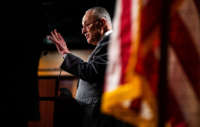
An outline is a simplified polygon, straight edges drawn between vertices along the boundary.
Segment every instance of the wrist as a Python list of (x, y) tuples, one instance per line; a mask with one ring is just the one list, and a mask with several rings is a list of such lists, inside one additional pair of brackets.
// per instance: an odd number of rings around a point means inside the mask
[(72, 53), (67, 49), (63, 51), (63, 55), (64, 54)]
[(63, 58), (64, 60), (67, 54), (63, 54)]
[(63, 53), (62, 57), (63, 57), (64, 60), (66, 56), (66, 55), (72, 52), (65, 52), (67, 53)]

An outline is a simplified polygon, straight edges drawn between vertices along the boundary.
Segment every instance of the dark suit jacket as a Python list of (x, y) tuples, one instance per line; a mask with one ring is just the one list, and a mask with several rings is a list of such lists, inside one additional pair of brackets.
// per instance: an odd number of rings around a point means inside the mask
[(103, 88), (104, 80), (104, 75), (107, 63), (107, 50), (109, 39), (109, 35), (103, 37), (103, 38), (98, 44), (91, 54), (88, 59), (88, 62), (83, 61), (82, 59), (72, 54), (67, 54), (61, 66), (62, 69), (80, 78), (77, 91), (76, 98), (77, 101), (84, 106), (85, 113), (92, 117), (94, 117), (95, 113), (99, 112), (100, 101)]

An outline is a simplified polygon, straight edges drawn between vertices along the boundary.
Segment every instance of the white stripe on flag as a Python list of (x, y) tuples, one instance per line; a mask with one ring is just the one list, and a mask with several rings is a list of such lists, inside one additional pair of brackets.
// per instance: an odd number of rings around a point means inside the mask
[(121, 51), (120, 44), (120, 36), (119, 38), (120, 31), (120, 27), (121, 9), (121, 0), (117, 0), (117, 2), (115, 10), (115, 14), (113, 22), (113, 32), (111, 36), (111, 40), (110, 44), (108, 48), (108, 59), (109, 63), (106, 72), (106, 82), (105, 88), (106, 92), (108, 92), (112, 91), (116, 89), (120, 83), (121, 71), (121, 64), (120, 49)]
[(182, 69), (180, 64), (175, 54), (175, 53), (171, 47), (169, 47), (169, 64), (168, 68), (169, 72), (168, 73), (169, 85), (170, 89), (174, 95), (176, 101), (180, 107), (182, 113), (184, 118), (189, 125), (189, 127), (200, 127), (200, 123), (199, 119), (200, 113), (200, 104), (196, 95), (192, 87), (185, 74), (183, 69)]
[(195, 5), (194, 0), (184, 0), (184, 2), (183, 2), (178, 10), (178, 12), (182, 20), (189, 31), (190, 34), (192, 38), (195, 45), (197, 46), (195, 46), (197, 49), (199, 55), (200, 53), (200, 15), (198, 15), (198, 11)]

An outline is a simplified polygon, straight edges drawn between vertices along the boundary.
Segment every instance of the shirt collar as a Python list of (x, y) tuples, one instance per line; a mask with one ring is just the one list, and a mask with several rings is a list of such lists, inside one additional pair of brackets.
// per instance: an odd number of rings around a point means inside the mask
[(104, 36), (106, 36), (110, 34), (111, 32), (112, 34), (112, 30), (108, 30), (110, 31), (105, 32)]
[(99, 46), (101, 41), (103, 40), (103, 37), (104, 38), (113, 32), (111, 31), (113, 30), (110, 30), (106, 32), (105, 31), (104, 35), (101, 40), (97, 43), (97, 46)]

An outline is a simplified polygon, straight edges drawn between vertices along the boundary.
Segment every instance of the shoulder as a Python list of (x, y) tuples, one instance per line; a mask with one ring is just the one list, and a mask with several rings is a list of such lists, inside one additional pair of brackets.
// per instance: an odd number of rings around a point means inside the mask
[(111, 35), (106, 35), (106, 37), (105, 35), (99, 43), (101, 43), (98, 45), (103, 46), (104, 46), (109, 44), (110, 36)]
[(102, 54), (107, 53), (107, 51), (109, 43), (110, 38), (110, 34), (105, 36), (104, 36), (97, 46), (95, 52), (96, 55), (100, 54), (104, 53)]

